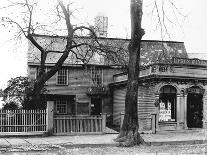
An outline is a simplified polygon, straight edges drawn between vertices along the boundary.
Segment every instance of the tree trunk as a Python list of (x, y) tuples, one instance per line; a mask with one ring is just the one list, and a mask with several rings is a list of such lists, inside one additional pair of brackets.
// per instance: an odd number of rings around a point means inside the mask
[(138, 109), (137, 107), (138, 89), (139, 65), (140, 59), (140, 47), (142, 36), (144, 35), (144, 31), (141, 27), (142, 11), (142, 0), (131, 0), (131, 4), (130, 8), (131, 12), (131, 40), (128, 47), (129, 53), (128, 74), (127, 90), (126, 94), (125, 103), (125, 114), (123, 124), (122, 126), (119, 134), (115, 141), (120, 142), (121, 145), (126, 146), (130, 146), (142, 144), (145, 144), (144, 140), (143, 140), (138, 131), (139, 126), (138, 125)]

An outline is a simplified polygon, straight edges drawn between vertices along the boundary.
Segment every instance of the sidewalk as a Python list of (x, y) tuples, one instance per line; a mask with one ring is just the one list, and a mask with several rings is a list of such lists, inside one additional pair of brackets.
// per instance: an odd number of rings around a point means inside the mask
[[(55, 147), (60, 146), (76, 146), (99, 145), (110, 145), (114, 146), (118, 144), (113, 141), (113, 139), (117, 137), (118, 134), (106, 134), (102, 135), (91, 135), (69, 136), (61, 136), (39, 137), (16, 137), (4, 138), (0, 138), (0, 148), (10, 147), (25, 146), (29, 147), (40, 146), (40, 145), (45, 146)], [(177, 133), (166, 133), (148, 134), (144, 134), (140, 135), (144, 138), (145, 141), (150, 143), (152, 145), (174, 144), (190, 144), (207, 143), (207, 131), (203, 130), (200, 130), (195, 132)]]

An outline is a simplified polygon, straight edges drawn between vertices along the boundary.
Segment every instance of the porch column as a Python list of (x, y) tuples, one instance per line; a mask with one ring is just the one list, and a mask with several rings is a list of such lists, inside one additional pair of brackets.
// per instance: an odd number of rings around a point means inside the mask
[[(155, 108), (158, 108), (158, 109), (155, 109), (158, 111), (155, 116), (156, 121), (155, 125), (156, 123), (155, 127), (156, 131), (160, 131), (159, 124), (159, 111), (160, 113), (159, 109), (159, 105), (158, 107)], [(159, 100), (159, 94), (156, 94), (155, 96), (155, 100)]]
[(184, 129), (188, 129), (187, 124), (187, 94), (184, 94), (184, 100), (183, 98), (184, 102)]
[(178, 94), (177, 95), (176, 111), (176, 115), (177, 129), (181, 129), (182, 128), (181, 123), (182, 122), (181, 115), (183, 111), (182, 112), (183, 109), (181, 103), (182, 105), (182, 95)]
[(203, 97), (203, 128), (206, 129), (207, 129), (207, 94), (205, 93)]
[(47, 107), (46, 111), (47, 113), (46, 124), (46, 128), (47, 130), (46, 131), (48, 135), (52, 135), (53, 133), (53, 121), (54, 117), (53, 119), (54, 109), (54, 101), (47, 101)]
[(106, 113), (102, 113), (101, 115), (102, 119), (102, 132), (105, 133), (106, 127), (106, 116), (107, 114)]

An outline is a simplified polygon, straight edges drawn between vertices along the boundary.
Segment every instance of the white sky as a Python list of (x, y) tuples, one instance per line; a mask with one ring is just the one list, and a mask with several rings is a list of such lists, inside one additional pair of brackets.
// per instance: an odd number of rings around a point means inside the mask
[[(178, 8), (188, 15), (184, 23), (181, 28), (177, 25), (169, 29), (170, 34), (172, 40), (177, 41), (184, 41), (188, 53), (207, 53), (207, 50), (204, 43), (207, 43), (207, 21), (205, 17), (207, 14), (207, 9), (205, 8), (207, 5), (207, 0), (175, 0)], [(109, 28), (108, 32), (110, 37), (114, 37), (125, 38), (130, 36), (130, 23), (129, 4), (129, 0), (75, 0), (78, 4), (74, 5), (80, 8), (77, 14), (81, 13), (81, 16), (76, 16), (76, 21), (89, 22), (93, 25), (95, 15), (100, 12), (103, 12), (109, 19)], [(27, 72), (26, 65), (26, 54), (27, 48), (26, 43), (17, 45), (12, 41), (8, 40), (12, 37), (12, 32), (9, 33), (7, 29), (0, 29), (0, 68), (0, 88), (5, 88), (8, 80), (12, 77), (21, 76), (19, 75), (25, 76)], [(150, 4), (150, 0), (144, 0), (144, 7), (143, 22), (142, 26), (145, 30), (146, 33), (143, 39), (156, 40), (161, 40), (160, 33), (159, 31), (155, 31), (155, 26), (153, 18), (150, 15), (151, 8), (149, 4)], [(48, 5), (45, 0), (40, 2), (47, 7)], [(1, 0), (2, 5), (6, 0)], [(166, 8), (167, 12), (171, 8)]]

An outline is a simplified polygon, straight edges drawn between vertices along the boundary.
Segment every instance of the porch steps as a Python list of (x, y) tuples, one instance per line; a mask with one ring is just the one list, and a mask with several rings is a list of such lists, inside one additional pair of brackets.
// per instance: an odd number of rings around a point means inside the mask
[(107, 126), (104, 132), (104, 133), (109, 134), (116, 134), (120, 133), (108, 127)]

